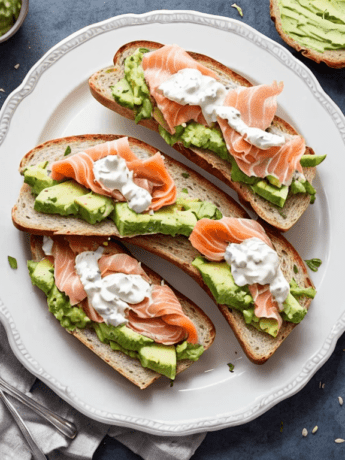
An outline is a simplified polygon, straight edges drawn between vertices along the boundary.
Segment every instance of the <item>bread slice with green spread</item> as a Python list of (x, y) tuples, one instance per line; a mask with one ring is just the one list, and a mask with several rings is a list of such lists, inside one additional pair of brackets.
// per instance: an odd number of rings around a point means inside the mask
[[(197, 331), (198, 339), (198, 344), (193, 347), (195, 352), (188, 352), (187, 342), (171, 346), (160, 345), (156, 346), (153, 340), (135, 332), (123, 325), (116, 327), (92, 321), (86, 315), (80, 305), (72, 307), (69, 302), (68, 297), (58, 290), (54, 283), (54, 271), (42, 248), (43, 238), (37, 235), (31, 235), (30, 243), (33, 260), (28, 263), (29, 270), (33, 284), (39, 287), (47, 294), (49, 309), (60, 322), (65, 329), (115, 370), (141, 389), (145, 389), (163, 375), (174, 379), (175, 375), (190, 367), (213, 342), (215, 337), (215, 329), (212, 322), (202, 310), (178, 291), (173, 291), (181, 305), (183, 312), (193, 323)], [(111, 242), (105, 237), (104, 253), (109, 255), (118, 254), (129, 254), (128, 250), (119, 243)], [(153, 285), (161, 285), (162, 278), (146, 266), (141, 266), (149, 277)]]
[[(22, 160), (19, 169), (25, 180), (20, 192), (18, 200), (12, 211), (12, 219), (15, 226), (20, 230), (35, 234), (47, 235), (62, 234), (76, 234), (94, 236), (106, 236), (125, 237), (151, 233), (181, 234), (189, 236), (197, 220), (203, 217), (220, 218), (223, 214), (239, 217), (246, 217), (247, 213), (231, 198), (196, 172), (166, 155), (164, 157), (164, 163), (175, 184), (177, 191), (177, 200), (175, 204), (153, 213), (137, 214), (128, 207), (127, 203), (115, 203), (107, 197), (97, 196), (73, 181), (63, 181), (58, 185), (50, 178), (49, 173), (52, 163), (65, 158), (69, 158), (93, 146), (123, 138), (117, 135), (82, 135), (48, 141), (36, 147), (26, 154)], [(157, 150), (140, 140), (129, 138), (129, 146), (138, 158), (149, 158), (156, 154)], [(95, 202), (92, 208), (83, 203), (85, 196)], [(56, 192), (60, 187), (61, 193)]]
[(331, 2), (327, 0), (321, 0), (317, 2), (303, 2), (299, 0), (270, 0), (270, 14), (278, 32), (282, 39), (291, 47), (302, 53), (302, 55), (318, 63), (323, 62), (330, 67), (339, 69), (345, 67), (345, 11), (344, 2)]
[(174, 237), (162, 235), (134, 237), (130, 242), (167, 260), (183, 270), (189, 275), (200, 285), (216, 304), (228, 323), (248, 358), (255, 364), (263, 364), (271, 357), (306, 314), (316, 293), (314, 286), (309, 276), (304, 262), (298, 253), (288, 241), (276, 230), (266, 226), (261, 222), (279, 257), (281, 270), (286, 279), (290, 284), (290, 292), (289, 297), (285, 303), (282, 315), (284, 319), (278, 334), (276, 334), (276, 325), (266, 321), (262, 321), (252, 316), (253, 310), (253, 299), (247, 297), (248, 292), (235, 285), (231, 273), (231, 269), (226, 262), (208, 262), (191, 244), (187, 239), (181, 236)]
[[(89, 82), (91, 93), (95, 99), (109, 109), (150, 129), (159, 132), (164, 139), (178, 151), (194, 163), (221, 180), (236, 191), (242, 204), (251, 208), (265, 221), (281, 231), (286, 231), (294, 225), (315, 198), (315, 190), (311, 185), (316, 172), (315, 166), (310, 166), (310, 159), (314, 152), (310, 147), (306, 147), (301, 163), (306, 181), (301, 189), (299, 181), (293, 181), (291, 186), (283, 186), (267, 179), (259, 181), (243, 174), (228, 151), (217, 123), (213, 128), (208, 128), (198, 123), (192, 122), (177, 128), (174, 136), (165, 129), (165, 121), (147, 87), (141, 63), (144, 53), (162, 48), (163, 44), (147, 41), (135, 41), (122, 46), (114, 55), (114, 65), (100, 70), (90, 77)], [(211, 58), (191, 51), (189, 55), (200, 64), (216, 73), (220, 81), (226, 88), (251, 87), (252, 85), (247, 79)], [(276, 115), (269, 130), (288, 138), (297, 135), (296, 129)]]

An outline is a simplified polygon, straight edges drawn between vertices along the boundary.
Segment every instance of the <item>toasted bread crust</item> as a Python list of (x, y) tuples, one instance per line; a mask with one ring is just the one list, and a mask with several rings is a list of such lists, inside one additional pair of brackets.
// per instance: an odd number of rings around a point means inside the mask
[[(70, 333), (114, 369), (141, 389), (145, 389), (162, 375), (147, 368), (142, 367), (139, 360), (130, 357), (120, 351), (113, 351), (110, 346), (99, 341), (97, 335), (93, 329), (86, 328), (84, 329), (76, 329)], [(181, 294), (176, 289), (172, 288), (182, 306), (184, 313), (192, 319), (198, 331), (198, 335), (200, 342), (206, 350), (211, 346), (215, 338), (215, 329), (213, 324), (206, 314), (194, 303)], [(34, 260), (40, 260), (45, 257), (42, 247), (43, 237), (31, 235), (30, 240), (30, 247)], [(151, 279), (153, 284), (161, 285), (162, 278), (155, 272), (144, 265), (141, 265)], [(188, 360), (182, 360), (177, 363), (177, 368), (176, 373), (178, 374), (192, 365), (194, 361)], [(120, 243), (113, 243), (112, 248), (116, 247), (117, 252), (131, 253)]]
[(271, 18), (274, 23), (278, 33), (285, 42), (290, 46), (298, 51), (302, 53), (303, 56), (312, 60), (317, 63), (324, 62), (328, 66), (332, 68), (340, 69), (345, 67), (345, 50), (330, 50), (323, 53), (317, 51), (310, 48), (305, 47), (301, 45), (287, 34), (283, 30), (280, 12), (278, 2), (277, 0), (270, 0), (270, 14)]
[[(276, 207), (263, 198), (255, 194), (248, 185), (231, 181), (231, 164), (225, 160), (220, 159), (217, 155), (210, 151), (203, 149), (185, 147), (179, 142), (172, 147), (197, 165), (218, 178), (237, 192), (241, 204), (251, 209), (265, 221), (281, 231), (286, 231), (294, 225), (310, 204), (310, 196), (303, 194), (293, 195), (288, 198), (283, 208)], [(129, 119), (134, 120), (135, 116), (133, 111), (120, 105), (113, 99), (110, 87), (122, 78), (124, 74), (123, 66), (125, 58), (134, 52), (137, 48), (142, 47), (154, 50), (161, 48), (163, 44), (147, 41), (135, 41), (124, 45), (117, 51), (114, 57), (114, 67), (100, 70), (91, 76), (89, 80), (89, 85), (91, 93), (99, 102), (111, 110)], [(218, 74), (221, 82), (245, 86), (253, 86), (248, 80), (219, 62), (207, 56), (198, 53), (188, 52), (192, 57), (213, 70)], [(294, 136), (299, 133), (287, 122), (276, 116), (272, 124), (281, 131)], [(152, 118), (147, 120), (142, 120), (138, 123), (158, 133), (159, 124)], [(311, 184), (316, 172), (316, 167), (311, 168), (302, 168), (307, 179)], [(306, 147), (306, 154), (315, 154), (310, 147)]]

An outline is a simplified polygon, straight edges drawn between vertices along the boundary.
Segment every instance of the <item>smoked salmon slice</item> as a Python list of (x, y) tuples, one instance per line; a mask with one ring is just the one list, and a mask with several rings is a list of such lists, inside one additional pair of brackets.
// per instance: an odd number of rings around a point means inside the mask
[(67, 158), (53, 163), (51, 167), (51, 177), (55, 180), (59, 181), (70, 177), (80, 184), (90, 189), (95, 193), (112, 197), (118, 201), (127, 201), (118, 190), (114, 191), (104, 186), (95, 180), (93, 169), (94, 162), (103, 158), (109, 155), (119, 155), (124, 159), (129, 170), (133, 172), (133, 182), (139, 186), (146, 189), (152, 196), (152, 202), (148, 209), (155, 211), (162, 207), (175, 203), (177, 194), (176, 187), (173, 180), (165, 166), (163, 156), (158, 152), (149, 158), (141, 159), (137, 157), (131, 149), (127, 137), (124, 137), (116, 140), (98, 144), (74, 155), (71, 155)]
[[(198, 340), (198, 335), (194, 323), (183, 313), (181, 305), (171, 288), (166, 285), (154, 285), (152, 290), (151, 301), (144, 301), (137, 305), (131, 305), (132, 310), (129, 313), (128, 317), (129, 321), (128, 326), (134, 330), (152, 338), (159, 343), (169, 344), (176, 343), (177, 331), (180, 331), (177, 342), (187, 338), (188, 342), (196, 344)], [(151, 319), (155, 319), (150, 325), (150, 321), (141, 321), (144, 319)], [(164, 333), (163, 322), (167, 325), (166, 331)], [(149, 326), (146, 331), (145, 325)], [(173, 331), (172, 337), (170, 336)]]
[[(79, 236), (72, 236), (65, 238), (54, 238), (53, 250), (55, 282), (59, 290), (64, 292), (69, 296), (71, 305), (79, 304), (91, 320), (97, 322), (104, 322), (102, 316), (89, 304), (86, 292), (75, 269), (75, 257), (83, 251), (95, 251), (98, 247), (103, 245), (105, 251), (98, 261), (101, 277), (109, 276), (113, 273), (121, 273), (139, 275), (151, 284), (151, 280), (137, 260), (127, 254), (113, 251), (113, 243), (107, 241), (100, 237), (96, 241), (87, 237)], [(171, 288), (165, 285), (153, 285), (150, 298), (146, 297), (143, 302), (136, 304), (130, 304), (126, 317), (128, 321), (127, 326), (159, 343), (171, 345), (186, 339), (192, 343), (197, 343), (198, 337), (195, 325), (184, 313), (180, 303)]]
[(229, 243), (234, 243), (239, 244), (249, 238), (255, 237), (260, 239), (273, 248), (272, 243), (262, 226), (257, 222), (251, 219), (224, 217), (216, 222), (210, 219), (202, 219), (197, 222), (189, 238), (193, 246), (201, 253), (210, 260), (215, 261), (220, 261), (224, 259), (226, 249)]
[(142, 63), (145, 79), (149, 87), (151, 94), (155, 100), (159, 109), (162, 113), (171, 133), (175, 133), (175, 127), (192, 120), (202, 124), (207, 125), (206, 121), (199, 106), (188, 105), (184, 106), (167, 98), (158, 90), (159, 86), (174, 74), (183, 69), (197, 69), (204, 75), (219, 79), (216, 73), (194, 60), (187, 52), (177, 45), (167, 45), (154, 51), (144, 54)]
[[(300, 136), (294, 136), (286, 141), (281, 147), (270, 147), (269, 149), (263, 150), (247, 142), (243, 136), (230, 127), (227, 120), (218, 117), (218, 122), (222, 131), (229, 153), (234, 157), (239, 168), (248, 176), (254, 176), (262, 178), (271, 175), (279, 179), (280, 183), (286, 185), (290, 185), (294, 171), (303, 172), (302, 166), (300, 164), (300, 159), (305, 151), (305, 140)], [(224, 106), (230, 106), (239, 110), (242, 119), (248, 126), (265, 130), (271, 125), (277, 108), (276, 96), (280, 94), (283, 89), (283, 83), (278, 84), (275, 80), (271, 85), (261, 85), (249, 87), (239, 87), (228, 92), (225, 99)]]
[[(209, 260), (214, 261), (219, 261), (224, 260), (225, 251), (229, 243), (241, 244), (246, 239), (255, 237), (260, 239), (274, 249), (271, 241), (262, 226), (254, 220), (228, 217), (224, 217), (216, 222), (209, 219), (202, 219), (197, 222), (189, 239), (194, 247)], [(277, 320), (279, 329), (281, 327), (282, 319), (279, 313), (279, 307), (277, 303), (270, 292), (269, 285), (260, 285), (256, 283), (249, 286), (249, 290), (253, 298), (255, 308), (254, 312), (257, 317), (271, 318)]]

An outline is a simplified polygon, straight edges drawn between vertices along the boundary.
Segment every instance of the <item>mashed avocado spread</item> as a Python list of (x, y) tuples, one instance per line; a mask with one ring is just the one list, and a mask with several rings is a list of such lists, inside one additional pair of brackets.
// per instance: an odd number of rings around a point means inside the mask
[(54, 268), (51, 262), (47, 258), (38, 262), (32, 261), (28, 261), (28, 268), (32, 283), (41, 289), (47, 296), (47, 301), (49, 310), (56, 318), (64, 328), (71, 332), (76, 329), (93, 328), (101, 342), (107, 344), (115, 351), (120, 351), (133, 358), (140, 360), (142, 366), (147, 367), (174, 380), (176, 373), (176, 362), (185, 359), (197, 361), (204, 351), (203, 346), (198, 344), (193, 345), (185, 341), (175, 346), (168, 346), (156, 343), (151, 339), (136, 332), (124, 325), (117, 326), (117, 327), (103, 323), (97, 323), (90, 320), (81, 307), (77, 306), (71, 306), (68, 297), (56, 287), (54, 276)]
[[(139, 48), (130, 56), (125, 59), (125, 76), (115, 85), (111, 87), (113, 96), (116, 102), (135, 111), (136, 115), (135, 121), (138, 123), (141, 119), (153, 117), (159, 124), (159, 133), (168, 144), (172, 146), (177, 142), (181, 142), (186, 148), (193, 147), (209, 150), (221, 158), (231, 163), (231, 179), (235, 182), (241, 182), (249, 186), (253, 192), (282, 209), (289, 195), (290, 196), (297, 193), (311, 194), (311, 204), (315, 199), (316, 190), (310, 185), (293, 180), (292, 184), (299, 183), (295, 186), (289, 187), (280, 185), (276, 179), (269, 176), (263, 179), (248, 176), (239, 169), (235, 160), (227, 149), (222, 133), (217, 126), (208, 127), (193, 121), (175, 128), (175, 134), (170, 134), (163, 116), (158, 107), (153, 107), (150, 101), (148, 88), (145, 82), (143, 69), (141, 64), (144, 54), (150, 50), (143, 48)], [(308, 160), (308, 166), (315, 166), (322, 161), (320, 157), (313, 155), (314, 158)]]
[(303, 47), (310, 48), (322, 53), (328, 50), (336, 50), (345, 49), (345, 2), (342, 0), (279, 0), (279, 6), (283, 30), (288, 35)]
[(21, 0), (0, 0), (0, 36), (1, 36), (8, 32), (12, 28), (18, 17), (21, 7)]

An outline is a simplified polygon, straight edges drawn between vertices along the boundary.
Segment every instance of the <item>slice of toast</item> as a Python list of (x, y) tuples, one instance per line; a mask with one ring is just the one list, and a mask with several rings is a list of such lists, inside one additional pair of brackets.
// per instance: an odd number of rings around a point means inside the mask
[(302, 52), (302, 55), (318, 63), (323, 62), (332, 68), (336, 68), (340, 69), (345, 67), (345, 49), (335, 50), (327, 50), (322, 53), (318, 51), (311, 48), (308, 48), (300, 44), (290, 36), (284, 32), (283, 28), (282, 23), (278, 0), (270, 0), (270, 12), (271, 18), (274, 23), (278, 33), (285, 42), (290, 46), (298, 51)]
[[(243, 205), (249, 207), (265, 221), (281, 231), (287, 231), (295, 224), (310, 204), (310, 195), (300, 194), (289, 196), (283, 208), (279, 208), (253, 192), (248, 185), (231, 180), (231, 164), (227, 161), (220, 158), (211, 151), (194, 147), (186, 148), (180, 141), (172, 147), (200, 167), (218, 178), (237, 192), (240, 201)], [(114, 57), (114, 66), (108, 67), (97, 72), (90, 77), (89, 82), (91, 93), (96, 100), (111, 110), (129, 119), (134, 120), (135, 114), (133, 110), (122, 106), (115, 101), (111, 92), (111, 87), (124, 77), (124, 60), (140, 47), (155, 50), (164, 45), (148, 41), (136, 41), (124, 45), (116, 53)], [(220, 81), (226, 86), (235, 87), (239, 85), (244, 86), (253, 86), (249, 81), (222, 64), (209, 57), (193, 52), (188, 52), (194, 59), (218, 74)], [(276, 116), (273, 122), (275, 133), (286, 133), (290, 135), (298, 134), (290, 124)], [(159, 126), (155, 118), (141, 120), (140, 124), (154, 131), (158, 131)], [(303, 168), (306, 179), (311, 183), (316, 173), (316, 167)], [(305, 154), (315, 154), (310, 147), (306, 147)]]
[[(15, 226), (20, 230), (35, 234), (47, 235), (60, 234), (75, 234), (93, 236), (112, 236), (121, 237), (114, 222), (108, 219), (93, 225), (81, 219), (75, 217), (46, 214), (34, 210), (35, 197), (31, 194), (31, 187), (24, 183), (21, 189), (18, 201), (12, 210), (12, 219)], [(224, 215), (236, 217), (248, 217), (247, 213), (230, 197), (193, 170), (165, 155), (165, 164), (176, 185), (178, 193), (184, 188), (188, 190), (187, 198), (197, 198), (214, 203)], [(71, 156), (96, 144), (117, 139), (123, 136), (111, 135), (83, 135), (52, 140), (38, 146), (26, 154), (22, 160), (19, 169), (22, 174), (26, 167), (36, 165), (42, 162), (48, 161), (47, 170), (51, 163), (63, 158), (68, 145), (71, 149)], [(138, 157), (143, 158), (154, 155), (158, 150), (143, 142), (133, 138), (129, 138), (130, 147)]]
[[(284, 321), (282, 326), (276, 338), (245, 324), (243, 314), (239, 311), (226, 305), (216, 304), (226, 319), (247, 356), (254, 364), (263, 364), (270, 358), (290, 333), (298, 325)], [(169, 261), (189, 274), (205, 291), (215, 301), (211, 292), (204, 282), (200, 273), (192, 264), (193, 260), (200, 254), (191, 244), (187, 238), (181, 236), (173, 237), (162, 235), (155, 235), (154, 237), (140, 236), (133, 238), (127, 241)], [(261, 224), (270, 238), (279, 257), (282, 271), (288, 281), (294, 278), (298, 285), (305, 288), (314, 286), (308, 275), (307, 269), (301, 257), (293, 247), (278, 231), (266, 225), (261, 220)], [(303, 297), (298, 300), (302, 306), (308, 309), (311, 302), (311, 298)]]
[[(113, 351), (110, 346), (99, 341), (96, 332), (91, 328), (75, 329), (71, 334), (118, 372), (140, 388), (145, 389), (162, 375), (150, 369), (142, 367), (139, 360), (130, 357), (120, 351)], [(213, 342), (215, 337), (215, 329), (213, 324), (206, 314), (196, 305), (179, 292), (172, 288), (180, 303), (184, 312), (193, 322), (197, 328), (199, 343), (207, 350)], [(42, 249), (43, 237), (36, 235), (31, 235), (30, 240), (30, 244), (32, 255), (34, 260), (38, 261), (45, 257), (45, 255)], [(149, 276), (153, 284), (161, 284), (162, 278), (157, 274), (146, 266), (142, 265), (145, 271)], [(186, 369), (194, 363), (190, 360), (182, 360), (177, 362), (177, 374)], [(129, 253), (127, 249), (120, 244), (111, 242), (111, 253)]]

